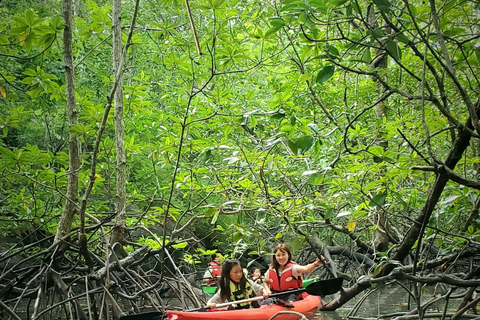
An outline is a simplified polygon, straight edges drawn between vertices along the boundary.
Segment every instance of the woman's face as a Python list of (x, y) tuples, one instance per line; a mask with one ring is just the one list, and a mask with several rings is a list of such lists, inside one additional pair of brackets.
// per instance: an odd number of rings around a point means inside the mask
[(243, 274), (243, 270), (240, 265), (237, 265), (233, 266), (229, 274), (231, 280), (236, 283), (239, 283), (242, 278)]
[(288, 253), (282, 250), (277, 250), (277, 252), (275, 254), (275, 258), (279, 265), (283, 267), (284, 266), (288, 263), (289, 259)]
[(260, 276), (261, 275), (260, 270), (261, 269), (255, 269), (253, 273), (253, 277), (256, 278)]

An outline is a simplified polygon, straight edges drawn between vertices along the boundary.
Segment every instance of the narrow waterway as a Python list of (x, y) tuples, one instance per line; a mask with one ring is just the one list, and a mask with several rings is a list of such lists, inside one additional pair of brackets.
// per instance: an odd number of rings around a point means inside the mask
[[(353, 299), (337, 310), (332, 312), (318, 312), (309, 318), (313, 320), (335, 320), (346, 319), (348, 315), (353, 319), (373, 319), (378, 317), (387, 315), (387, 319), (415, 309), (416, 303), (411, 298), (405, 288), (399, 285), (388, 285), (377, 289), (366, 292)], [(441, 299), (437, 302), (432, 304), (428, 307), (427, 312), (432, 313), (441, 313), (445, 311), (445, 300)], [(435, 292), (433, 287), (423, 287), (421, 290), (423, 303), (432, 298)], [(446, 312), (454, 312), (461, 299), (451, 299), (446, 308)], [(326, 303), (330, 300), (332, 300), (332, 296), (327, 296), (321, 302)]]
[[(349, 318), (355, 320), (364, 319), (375, 319), (381, 316), (387, 315), (386, 319), (392, 318), (415, 308), (416, 304), (413, 300), (409, 299), (409, 295), (405, 288), (399, 285), (388, 285), (362, 293), (337, 310), (336, 311), (322, 312), (320, 311), (313, 315), (308, 316), (310, 320), (341, 320)], [(435, 303), (430, 305), (427, 312), (440, 314), (445, 311), (445, 301), (442, 299)], [(422, 303), (432, 298), (434, 294), (434, 288), (430, 287), (424, 287), (421, 289), (422, 295)], [(454, 312), (460, 301), (463, 290), (456, 293), (460, 298), (450, 300), (446, 310), (448, 312)], [(177, 298), (168, 299), (169, 304), (174, 306), (181, 307), (182, 305)], [(322, 303), (327, 303), (336, 297), (333, 295), (322, 298)], [(26, 313), (20, 311), (19, 315), (22, 319), (26, 319)], [(204, 299), (208, 300), (212, 295), (208, 294), (204, 294)], [(437, 289), (436, 296), (441, 293)], [(428, 318), (430, 319), (439, 319), (440, 317)]]

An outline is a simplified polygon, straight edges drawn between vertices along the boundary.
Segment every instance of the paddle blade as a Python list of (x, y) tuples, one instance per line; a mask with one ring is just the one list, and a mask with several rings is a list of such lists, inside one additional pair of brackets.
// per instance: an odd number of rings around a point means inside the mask
[(120, 320), (160, 320), (165, 319), (166, 315), (161, 312), (148, 312), (144, 313), (131, 315), (122, 316), (121, 315)]
[(341, 289), (343, 281), (343, 278), (334, 278), (332, 279), (322, 280), (314, 282), (308, 285), (305, 289), (307, 293), (312, 295), (323, 296), (335, 293), (339, 291)]

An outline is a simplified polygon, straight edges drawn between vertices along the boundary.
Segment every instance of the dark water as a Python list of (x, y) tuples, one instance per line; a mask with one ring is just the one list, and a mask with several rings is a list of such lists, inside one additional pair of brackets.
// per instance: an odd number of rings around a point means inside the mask
[[(335, 311), (323, 312), (318, 312), (308, 317), (311, 320), (339, 320), (348, 318), (357, 320), (362, 319), (374, 319), (380, 316), (388, 315), (387, 319), (400, 315), (399, 313), (404, 313), (415, 308), (416, 304), (411, 298), (409, 301), (409, 295), (407, 289), (411, 290), (411, 288), (407, 288), (397, 285), (389, 285), (363, 292), (343, 306)], [(435, 291), (433, 287), (425, 287), (421, 289), (422, 295), (422, 303), (428, 300), (434, 295), (440, 295), (440, 290)], [(440, 302), (431, 305), (427, 312), (443, 313), (445, 307), (445, 301), (440, 299)], [(456, 300), (451, 300), (447, 307), (447, 311), (454, 312), (460, 301), (462, 291), (458, 293), (460, 298)], [(322, 303), (324, 304), (334, 299), (336, 295), (333, 295), (322, 298)], [(170, 299), (167, 303), (181, 307), (181, 303), (176, 299)], [(213, 295), (203, 294), (203, 299), (207, 300)], [(20, 313), (21, 318), (24, 319), (25, 314)]]
[[(413, 288), (403, 287), (399, 285), (388, 285), (380, 288), (369, 290), (359, 295), (337, 310), (328, 312), (319, 312), (308, 318), (314, 320), (335, 320), (346, 319), (350, 317), (354, 319), (373, 319), (378, 317), (387, 315), (387, 319), (400, 315), (416, 308), (416, 302), (412, 299), (407, 290), (413, 290)], [(446, 307), (449, 312), (455, 311), (461, 299), (453, 300), (449, 301), (447, 306), (445, 306), (445, 300), (441, 299), (438, 303), (433, 303), (426, 311), (430, 313), (442, 313)], [(438, 296), (441, 290), (436, 289), (432, 287), (423, 287), (420, 289), (422, 298), (421, 301), (422, 304), (429, 300), (434, 296)], [(329, 296), (323, 299), (321, 303), (326, 303), (336, 297), (334, 296)]]
[[(353, 317), (366, 319), (371, 318), (375, 318), (382, 315), (409, 311), (408, 307), (409, 303), (408, 298), (409, 296), (403, 287), (396, 285), (390, 285), (363, 293), (362, 293), (337, 310), (336, 311), (318, 312), (314, 315), (307, 316), (310, 320), (335, 320), (346, 319), (349, 315)], [(325, 304), (329, 301), (333, 300), (336, 296), (334, 294), (326, 297), (322, 298), (322, 303)], [(415, 305), (411, 300), (410, 302), (411, 307)], [(428, 290), (430, 296), (432, 290)], [(207, 301), (210, 295), (206, 295)]]
[[(335, 311), (323, 312), (319, 312), (310, 318), (311, 319), (333, 320), (346, 319), (349, 315), (354, 317), (365, 318), (375, 318), (382, 315), (408, 311), (408, 294), (401, 286), (387, 286), (375, 290), (367, 291), (359, 295), (340, 308)], [(322, 303), (326, 303), (334, 299), (334, 295), (322, 298)]]

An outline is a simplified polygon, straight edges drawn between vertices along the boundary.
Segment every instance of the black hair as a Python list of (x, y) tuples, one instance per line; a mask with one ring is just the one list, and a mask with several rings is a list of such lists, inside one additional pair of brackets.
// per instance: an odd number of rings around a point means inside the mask
[[(223, 263), (222, 268), (221, 276), (219, 282), (220, 294), (221, 300), (231, 300), (231, 296), (232, 294), (230, 288), (230, 272), (234, 266), (241, 266), (240, 261), (236, 259), (228, 259)], [(245, 292), (247, 280), (242, 270), (242, 277), (240, 280), (239, 285), (242, 292)]]

